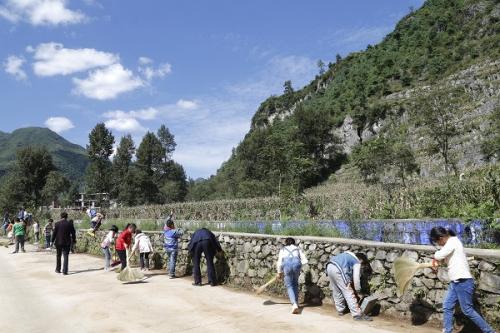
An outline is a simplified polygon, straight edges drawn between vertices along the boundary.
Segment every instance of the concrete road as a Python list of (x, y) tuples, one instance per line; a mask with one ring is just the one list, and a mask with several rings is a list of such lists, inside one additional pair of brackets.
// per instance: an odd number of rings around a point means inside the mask
[(101, 269), (103, 261), (98, 258), (80, 254), (70, 256), (70, 275), (64, 276), (54, 273), (55, 255), (44, 251), (38, 252), (31, 246), (27, 246), (28, 253), (10, 254), (11, 249), (0, 247), (0, 333), (18, 333), (141, 332), (295, 332), (375, 333), (390, 332), (434, 333), (440, 331), (432, 328), (417, 328), (378, 318), (372, 323), (356, 323), (348, 316), (340, 318), (335, 315), (332, 307), (305, 308), (300, 316), (290, 314), (291, 307), (284, 300), (245, 293), (222, 287), (193, 287), (190, 279), (169, 280), (162, 271), (152, 275), (145, 283), (126, 285), (120, 283), (113, 272), (106, 273)]

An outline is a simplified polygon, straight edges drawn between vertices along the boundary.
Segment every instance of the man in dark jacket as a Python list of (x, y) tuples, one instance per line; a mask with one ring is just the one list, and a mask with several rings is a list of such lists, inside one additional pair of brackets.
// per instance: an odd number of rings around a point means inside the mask
[(193, 273), (194, 281), (193, 285), (201, 286), (201, 274), (200, 265), (201, 255), (204, 254), (207, 264), (208, 282), (211, 286), (215, 286), (217, 283), (214, 265), (214, 258), (217, 253), (222, 251), (222, 249), (214, 234), (205, 227), (194, 232), (189, 243), (188, 247), (193, 259)]
[(67, 220), (68, 214), (65, 212), (61, 212), (61, 220), (55, 224), (53, 232), (51, 242), (55, 245), (57, 253), (56, 269), (55, 272), (57, 273), (61, 273), (61, 255), (65, 256), (64, 257), (64, 263), (62, 272), (64, 275), (68, 275), (69, 254), (71, 247), (72, 243), (76, 243), (76, 234), (75, 230), (74, 225)]

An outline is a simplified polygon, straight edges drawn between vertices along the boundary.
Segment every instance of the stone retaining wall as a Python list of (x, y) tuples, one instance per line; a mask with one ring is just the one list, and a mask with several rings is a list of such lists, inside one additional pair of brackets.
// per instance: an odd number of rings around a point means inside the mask
[[(421, 271), (412, 281), (408, 292), (400, 297), (396, 293), (396, 288), (393, 278), (392, 263), (397, 257), (406, 256), (421, 262), (430, 261), (435, 249), (430, 246), (417, 246), (344, 239), (311, 237), (296, 237), (300, 247), (304, 250), (310, 264), (304, 266), (300, 277), (301, 299), (311, 303), (331, 302), (331, 293), (328, 278), (325, 273), (325, 266), (330, 256), (346, 250), (366, 253), (371, 262), (373, 274), (364, 284), (364, 288), (379, 298), (380, 312), (418, 324), (440, 321), (442, 316), (442, 303), (447, 285), (447, 274), (445, 269), (440, 268), (437, 274), (428, 269)], [(264, 283), (275, 274), (275, 264), (278, 252), (284, 241), (284, 237), (263, 235), (234, 233), (216, 233), (227, 258), (216, 260), (216, 268), (220, 282), (231, 286), (250, 290)], [(467, 249), (467, 254), (474, 258), (469, 262), (478, 287), (476, 292), (478, 307), (488, 321), (498, 329), (500, 328), (500, 250)], [(77, 251), (101, 255), (99, 244), (106, 233), (100, 231), (95, 239), (81, 230), (78, 236)], [(189, 275), (191, 271), (190, 259), (187, 249), (190, 234), (186, 234), (181, 241), (177, 267), (177, 275)], [(166, 267), (166, 256), (162, 248), (163, 238), (161, 232), (148, 232), (156, 251), (153, 257), (153, 265), (157, 268)], [(287, 295), (281, 283), (277, 283), (268, 290), (269, 293), (282, 296)], [(459, 321), (463, 318), (458, 314)]]

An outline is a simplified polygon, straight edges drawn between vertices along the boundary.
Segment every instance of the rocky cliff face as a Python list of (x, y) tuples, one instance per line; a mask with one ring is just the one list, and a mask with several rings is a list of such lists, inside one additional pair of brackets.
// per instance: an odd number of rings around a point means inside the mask
[[(486, 162), (480, 148), (482, 142), (494, 129), (490, 128), (491, 115), (495, 109), (500, 107), (500, 61), (488, 61), (468, 68), (445, 79), (431, 86), (423, 86), (417, 89), (407, 90), (389, 95), (384, 100), (395, 105), (388, 114), (398, 118), (401, 124), (411, 122), (411, 116), (408, 112), (400, 113), (400, 106), (410, 103), (419, 94), (423, 92), (428, 94), (438, 87), (450, 87), (461, 88), (472, 97), (471, 109), (457, 117), (456, 121), (460, 134), (452, 141), (451, 151), (456, 157), (458, 170), (472, 169), (483, 166)], [(417, 161), (421, 168), (421, 176), (427, 177), (443, 175), (444, 169), (443, 161), (438, 158), (429, 158), (428, 154), (424, 153), (426, 144), (428, 140), (422, 128), (410, 125), (410, 135), (407, 141), (417, 152)], [(344, 152), (349, 154), (355, 146), (377, 135), (386, 125), (386, 121), (382, 120), (367, 127), (359, 134), (351, 117), (347, 116), (339, 128), (334, 129), (334, 133), (341, 139)]]

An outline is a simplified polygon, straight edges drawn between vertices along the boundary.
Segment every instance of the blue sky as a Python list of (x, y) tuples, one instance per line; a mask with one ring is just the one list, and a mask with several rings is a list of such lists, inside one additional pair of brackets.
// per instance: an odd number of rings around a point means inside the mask
[(326, 63), (335, 59), (337, 53), (344, 55), (380, 41), (411, 8), (419, 8), (424, 0), (353, 0), (349, 1), (317, 0), (313, 1), (269, 0), (238, 1), (232, 0), (194, 1), (68, 0), (0, 0), (0, 93), (1, 131), (10, 132), (20, 127), (33, 126), (49, 127), (71, 141), (86, 146), (90, 129), (98, 122), (105, 122), (117, 138), (130, 132), (138, 145), (146, 131), (155, 131), (164, 123), (176, 137), (177, 149), (173, 158), (183, 164), (190, 178), (206, 177), (214, 173), (248, 131), (251, 119), (259, 104), (268, 96), (281, 93), (284, 80), (291, 80), (294, 87), (299, 88), (311, 80), (318, 72), (316, 64), (319, 58)]

